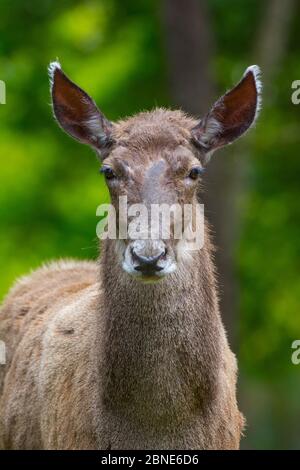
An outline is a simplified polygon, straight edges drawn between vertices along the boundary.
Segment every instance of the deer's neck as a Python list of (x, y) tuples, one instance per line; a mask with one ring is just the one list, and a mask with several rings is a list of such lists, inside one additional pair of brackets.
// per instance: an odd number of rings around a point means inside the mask
[(184, 408), (193, 410), (215, 394), (220, 360), (220, 342), (223, 332), (218, 311), (215, 284), (209, 253), (203, 249), (195, 255), (190, 265), (179, 267), (177, 271), (157, 284), (144, 284), (131, 278), (123, 272), (116, 259), (112, 266), (115, 254), (112, 245), (104, 246), (102, 258), (103, 295), (104, 325), (102, 329), (101, 376), (103, 395), (106, 406), (121, 413), (133, 413), (141, 419), (149, 420), (149, 414), (154, 413), (157, 419), (164, 419), (171, 413), (174, 422), (176, 416), (181, 416)]

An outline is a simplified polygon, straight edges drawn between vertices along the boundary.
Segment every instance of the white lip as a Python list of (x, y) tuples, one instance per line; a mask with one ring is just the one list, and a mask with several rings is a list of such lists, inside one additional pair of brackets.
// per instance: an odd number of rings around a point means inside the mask
[(147, 279), (147, 276), (144, 276), (140, 271), (136, 271), (131, 263), (124, 259), (122, 263), (122, 267), (125, 272), (138, 279), (146, 283), (153, 283), (158, 281), (162, 279), (176, 270), (176, 263), (173, 261), (168, 261), (165, 267), (160, 271), (158, 271), (152, 276)]

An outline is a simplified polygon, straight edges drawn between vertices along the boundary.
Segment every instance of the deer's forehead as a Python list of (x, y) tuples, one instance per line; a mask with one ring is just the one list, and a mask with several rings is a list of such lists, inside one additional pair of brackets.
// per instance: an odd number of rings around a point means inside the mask
[(159, 171), (161, 172), (166, 169), (177, 171), (178, 169), (187, 167), (197, 162), (197, 160), (192, 150), (187, 145), (161, 146), (149, 146), (145, 148), (133, 147), (122, 144), (115, 148), (106, 162), (114, 166), (114, 165), (121, 166), (128, 169), (149, 175), (155, 175)]

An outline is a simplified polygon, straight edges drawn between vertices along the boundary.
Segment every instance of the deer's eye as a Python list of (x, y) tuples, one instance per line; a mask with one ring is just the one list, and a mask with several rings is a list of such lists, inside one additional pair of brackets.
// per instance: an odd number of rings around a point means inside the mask
[(198, 166), (191, 169), (188, 176), (191, 179), (196, 180), (199, 176), (200, 174), (204, 173), (205, 169), (202, 167)]
[(105, 178), (108, 180), (110, 180), (116, 178), (116, 174), (114, 172), (111, 167), (106, 166), (102, 166), (100, 169), (100, 173), (104, 174)]

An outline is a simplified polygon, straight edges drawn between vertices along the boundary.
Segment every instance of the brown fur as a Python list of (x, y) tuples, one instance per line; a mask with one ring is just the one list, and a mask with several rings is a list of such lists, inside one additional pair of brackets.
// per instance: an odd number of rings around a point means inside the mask
[[(236, 403), (236, 360), (229, 347), (219, 313), (216, 282), (211, 257), (212, 249), (207, 232), (204, 248), (195, 253), (189, 263), (182, 259), (176, 271), (159, 283), (147, 284), (137, 281), (122, 270), (118, 258), (117, 242), (112, 240), (104, 242), (100, 263), (70, 261), (53, 263), (18, 281), (5, 300), (0, 313), (0, 339), (5, 341), (8, 355), (7, 364), (0, 367), (0, 448), (12, 449), (238, 449), (244, 421)], [(125, 151), (128, 165), (135, 165), (136, 187), (141, 188), (147, 163), (161, 158), (170, 163), (175, 175), (177, 166), (188, 167), (192, 151), (188, 133), (196, 123), (181, 112), (157, 110), (150, 113), (144, 113), (117, 124), (114, 130), (114, 138), (123, 144), (115, 148), (108, 157), (117, 165)], [(187, 154), (174, 156), (179, 146), (184, 146)], [(137, 189), (136, 198), (141, 197)]]

